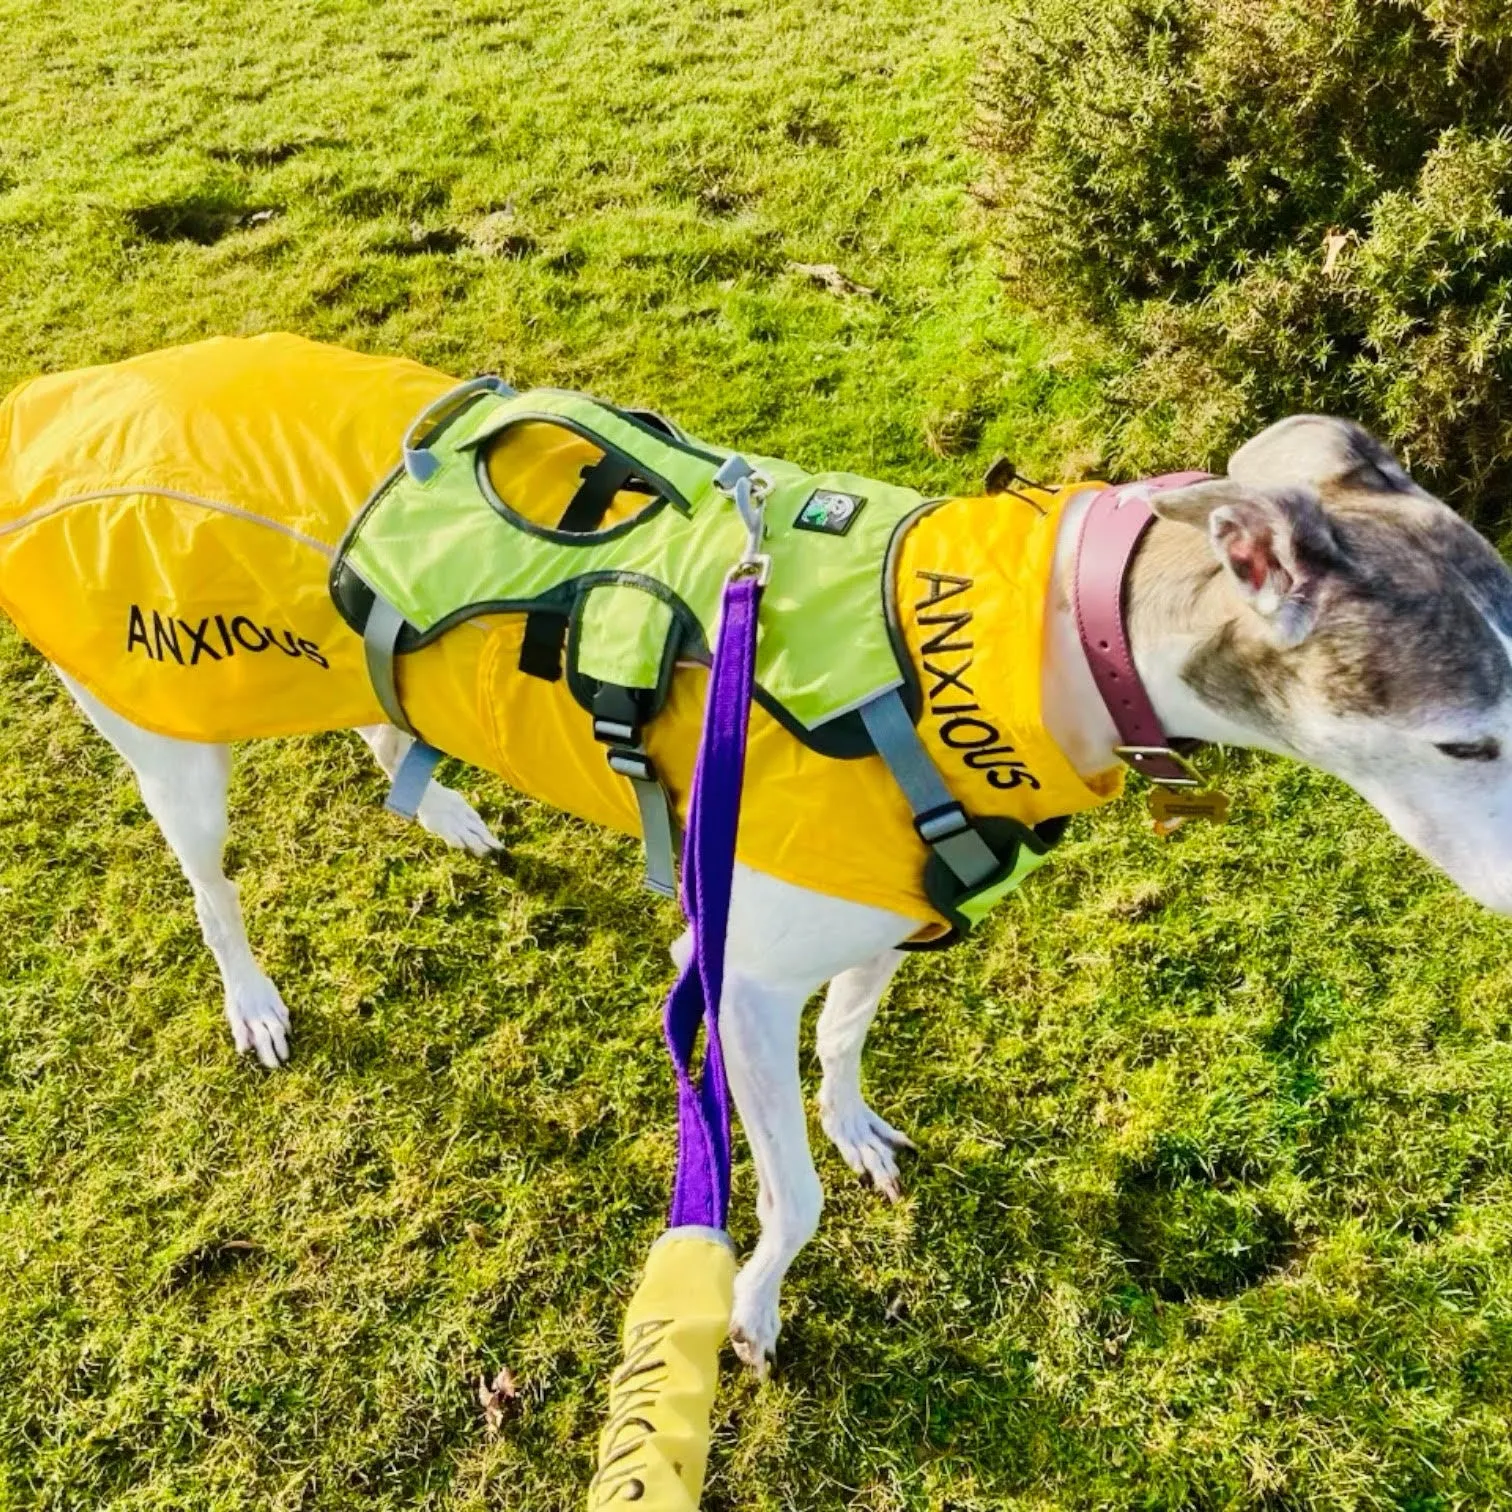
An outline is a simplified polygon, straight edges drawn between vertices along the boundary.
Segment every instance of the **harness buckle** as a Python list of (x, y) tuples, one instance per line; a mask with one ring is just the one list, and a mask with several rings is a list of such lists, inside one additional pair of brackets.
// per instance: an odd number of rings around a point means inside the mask
[(659, 780), (653, 764), (641, 744), (640, 711), (632, 690), (606, 685), (600, 689), (594, 700), (596, 712), (591, 720), (594, 740), (607, 747), (606, 760), (611, 770), (635, 781), (655, 783)]
[(956, 801), (915, 815), (913, 822), (916, 833), (925, 844), (933, 846), (974, 829), (962, 805)]
[(634, 746), (638, 741), (638, 725), (609, 718), (593, 717), (592, 730), (595, 740), (602, 744), (613, 746), (619, 745)]
[(611, 770), (618, 774), (639, 782), (657, 782), (658, 778), (654, 765), (646, 752), (629, 746), (611, 745), (606, 756), (607, 764)]

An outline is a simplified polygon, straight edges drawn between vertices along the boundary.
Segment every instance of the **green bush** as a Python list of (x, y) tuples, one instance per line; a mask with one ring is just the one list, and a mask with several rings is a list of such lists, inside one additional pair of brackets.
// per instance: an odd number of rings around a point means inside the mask
[(1502, 512), (1491, 493), (1512, 481), (1512, 139), (1512, 7), (1503, 0), (1012, 0), (987, 76), (986, 145), (995, 167), (989, 194), (1012, 272), (1035, 295), (1088, 311), (1117, 342), (1113, 465), (1132, 468), (1216, 460), (1238, 439), (1280, 415), (1304, 409), (1353, 414), (1390, 439), (1420, 476), (1475, 512)]

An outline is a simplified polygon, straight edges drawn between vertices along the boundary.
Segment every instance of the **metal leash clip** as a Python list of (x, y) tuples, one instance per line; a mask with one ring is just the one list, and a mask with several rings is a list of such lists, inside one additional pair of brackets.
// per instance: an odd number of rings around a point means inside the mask
[(737, 453), (728, 458), (717, 471), (713, 480), (716, 488), (734, 503), (747, 532), (747, 540), (743, 554), (729, 575), (728, 581), (754, 576), (760, 586), (765, 586), (770, 576), (771, 558), (761, 550), (765, 536), (764, 513), (765, 501), (772, 487), (772, 481)]

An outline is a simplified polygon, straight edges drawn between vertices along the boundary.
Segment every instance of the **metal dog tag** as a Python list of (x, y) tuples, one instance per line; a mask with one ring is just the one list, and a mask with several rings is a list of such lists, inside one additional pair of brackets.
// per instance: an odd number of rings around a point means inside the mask
[(1230, 803), (1228, 795), (1216, 789), (1172, 789), (1160, 786), (1151, 786), (1146, 800), (1158, 834), (1169, 834), (1187, 820), (1203, 820), (1217, 824), (1228, 822)]

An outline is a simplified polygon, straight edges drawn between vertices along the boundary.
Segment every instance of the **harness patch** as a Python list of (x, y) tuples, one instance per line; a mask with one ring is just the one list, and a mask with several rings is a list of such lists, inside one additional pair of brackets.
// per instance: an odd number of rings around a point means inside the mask
[(867, 501), (864, 497), (831, 490), (816, 489), (804, 503), (794, 523), (795, 528), (837, 536), (846, 535)]
[(921, 669), (925, 677), (926, 714), (937, 723), (937, 732), (943, 744), (960, 755), (968, 769), (983, 772), (989, 785), (1004, 792), (1023, 785), (1038, 792), (1040, 783), (982, 708), (966, 675), (973, 665), (975, 644), (969, 633), (975, 611), (957, 603), (946, 609), (939, 608), (974, 588), (974, 578), (918, 569), (914, 575), (928, 588), (912, 607), (917, 625), (935, 631), (920, 647)]
[(292, 630), (261, 626), (244, 614), (229, 616), (220, 613), (200, 617), (196, 622), (154, 609), (149, 612), (134, 603), (129, 606), (126, 645), (128, 655), (139, 650), (151, 660), (192, 667), (204, 662), (217, 662), (241, 652), (257, 654), (274, 647), (290, 658), (302, 658), (328, 671), (330, 664), (314, 640), (296, 636)]

